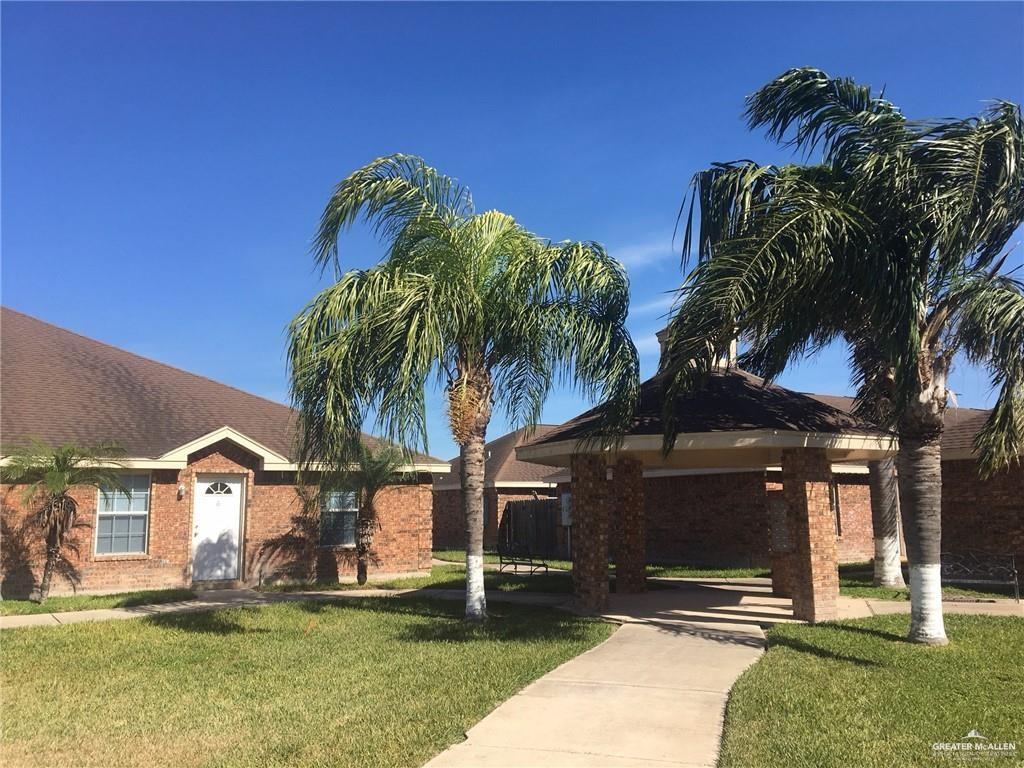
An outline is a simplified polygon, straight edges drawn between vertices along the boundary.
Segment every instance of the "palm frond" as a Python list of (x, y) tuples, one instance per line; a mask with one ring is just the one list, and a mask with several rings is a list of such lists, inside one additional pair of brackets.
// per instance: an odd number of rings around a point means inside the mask
[(299, 453), (302, 463), (339, 466), (349, 457), (367, 418), (374, 417), (374, 428), (399, 445), (426, 448), (425, 389), (432, 381), (448, 392), (450, 419), (458, 441), (484, 424), (496, 402), (519, 424), (535, 424), (554, 380), (568, 380), (588, 395), (611, 402), (603, 433), (620, 433), (631, 417), (638, 389), (638, 356), (625, 328), (629, 291), (625, 270), (596, 243), (549, 243), (536, 237), (507, 214), (495, 210), (474, 215), (468, 192), (415, 157), (397, 155), (375, 161), (342, 181), (327, 207), (318, 233), (315, 254), (319, 264), (337, 263), (337, 239), (341, 230), (362, 214), (389, 248), (386, 260), (370, 270), (346, 272), (313, 299), (288, 327), (292, 398), (299, 412)]
[(951, 330), (948, 346), (962, 350), (969, 361), (988, 368), (992, 387), (999, 391), (997, 402), (985, 426), (976, 439), (975, 446), (978, 450), (983, 474), (989, 474), (1024, 455), (1024, 338), (1024, 283), (1011, 277), (990, 272), (977, 272), (960, 282), (947, 298), (951, 308), (948, 324)]
[(394, 241), (410, 223), (430, 221), (440, 226), (450, 227), (473, 214), (473, 204), (469, 191), (451, 178), (439, 173), (414, 155), (395, 154), (376, 159), (351, 174), (338, 184), (321, 217), (320, 226), (314, 241), (313, 252), (316, 263), (322, 270), (331, 264), (340, 272), (338, 257), (338, 236), (362, 215), (370, 223), (378, 236), (389, 242)]
[(882, 137), (901, 129), (904, 120), (893, 104), (883, 98), (874, 96), (870, 87), (858, 84), (850, 78), (834, 78), (819, 70), (811, 68), (798, 68), (785, 71), (747, 99), (746, 118), (750, 128), (765, 127), (770, 138), (809, 153), (820, 146), (826, 158), (831, 162), (870, 143), (873, 134)]

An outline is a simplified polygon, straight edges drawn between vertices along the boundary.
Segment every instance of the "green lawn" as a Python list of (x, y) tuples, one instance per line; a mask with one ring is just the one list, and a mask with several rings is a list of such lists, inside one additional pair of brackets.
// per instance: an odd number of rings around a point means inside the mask
[[(338, 583), (314, 583), (308, 582), (283, 584), (264, 587), (266, 591), (292, 592), (314, 590), (394, 589), (447, 589), (462, 590), (465, 586), (465, 570), (463, 566), (452, 564), (433, 567), (429, 575), (370, 581), (362, 587), (352, 582)], [(513, 592), (570, 593), (573, 589), (571, 573), (555, 571), (530, 574), (523, 572), (516, 574), (509, 572), (484, 571), (485, 589), (490, 591)], [(674, 587), (647, 580), (648, 590), (670, 589)]]
[[(731, 578), (765, 577), (770, 575), (769, 569), (754, 567), (709, 567), (685, 565), (649, 564), (647, 568), (647, 575), (653, 577)], [(465, 564), (465, 550), (435, 549), (432, 554), (436, 559), (461, 564)], [(544, 559), (549, 567), (568, 571), (572, 571), (572, 560)], [(490, 564), (499, 564), (499, 556), (494, 552), (484, 552), (484, 562)], [(614, 565), (610, 564), (610, 569), (614, 571)]]
[[(873, 565), (869, 562), (839, 565), (841, 595), (871, 599), (900, 600), (909, 600), (909, 589), (893, 589), (873, 586)], [(947, 598), (989, 599), (1013, 597), (1013, 589), (1011, 585), (1003, 585), (993, 584), (992, 586), (978, 585), (969, 588), (947, 585), (943, 587), (943, 595)], [(904, 568), (904, 577), (909, 581), (909, 576)]]
[(61, 597), (51, 597), (42, 603), (25, 600), (17, 600), (5, 599), (0, 602), (0, 615), (21, 615), (63, 612), (96, 609), (125, 607), (172, 602), (193, 599), (196, 595), (189, 589), (169, 589), (167, 590), (147, 590), (107, 595), (81, 595)]
[(717, 567), (693, 565), (670, 565), (648, 564), (647, 569), (647, 575), (654, 577), (693, 578), (756, 578), (770, 577), (770, 570), (762, 567)]
[[(284, 584), (266, 587), (266, 591), (281, 591), (288, 592), (312, 590), (396, 589), (465, 589), (465, 571), (464, 566), (452, 565), (434, 566), (428, 575), (379, 580), (372, 580), (362, 587), (352, 582), (340, 583), (304, 583)], [(570, 574), (560, 573), (514, 574), (485, 571), (485, 589), (509, 592), (521, 591), (526, 592), (567, 593), (572, 591), (572, 582)]]
[[(434, 549), (433, 554), (434, 558), (448, 562), (463, 564), (465, 563), (465, 551), (457, 549)], [(545, 559), (542, 560), (551, 568), (563, 570), (572, 570), (572, 562), (567, 560), (553, 559)], [(498, 565), (500, 561), (498, 553), (491, 551), (484, 553), (484, 563), (489, 564)]]
[[(839, 565), (841, 595), (870, 599), (909, 600), (909, 590), (873, 587), (873, 567), (871, 561)], [(651, 563), (646, 568), (648, 577), (683, 578), (771, 578), (770, 569), (765, 567), (738, 567)], [(942, 593), (948, 598), (985, 599), (1014, 597), (1012, 586), (1005, 585), (979, 586), (974, 584), (973, 588), (945, 586)], [(465, 563), (465, 553), (461, 550), (433, 550), (434, 558), (454, 563)], [(550, 567), (572, 571), (572, 561), (547, 560)], [(485, 553), (485, 563), (498, 563), (497, 553)], [(489, 588), (509, 588), (489, 584)], [(614, 565), (610, 564), (610, 571), (614, 573)], [(539, 591), (565, 591), (544, 589)]]
[[(815, 626), (781, 624), (768, 633), (769, 651), (741, 677), (732, 691), (727, 711), (720, 767), (725, 768), (877, 768), (934, 766), (943, 761), (933, 755), (932, 743), (960, 741), (973, 728), (994, 742), (1017, 741), (1019, 760), (1024, 754), (1024, 619), (948, 614), (945, 624), (952, 644), (942, 648), (917, 647), (904, 641), (909, 619), (905, 616), (887, 616)], [(1018, 764), (1016, 760), (994, 760), (993, 765)]]
[(6, 766), (318, 766), (416, 766), (462, 737), (465, 731), (497, 705), (534, 679), (610, 636), (614, 626), (558, 611), (511, 605), (492, 605), (486, 626), (471, 627), (462, 620), (463, 606), (453, 602), (415, 599), (372, 598), (331, 602), (299, 602), (114, 622), (4, 631), (0, 676), (3, 691), (0, 763)]

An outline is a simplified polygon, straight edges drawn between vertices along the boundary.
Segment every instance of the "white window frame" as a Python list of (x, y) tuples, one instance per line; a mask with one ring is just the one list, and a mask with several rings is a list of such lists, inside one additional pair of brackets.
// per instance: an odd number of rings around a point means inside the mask
[[(321, 508), (321, 521), (318, 546), (326, 548), (344, 548), (351, 549), (355, 547), (355, 529), (358, 518), (359, 506), (358, 492), (354, 491), (339, 489), (325, 492)], [(344, 513), (353, 513), (353, 543), (323, 543), (323, 516), (327, 513), (331, 514)], [(328, 509), (328, 498), (337, 495), (348, 496), (351, 500), (351, 506), (342, 506), (336, 509)]]
[[(151, 513), (152, 501), (152, 472), (127, 471), (116, 473), (123, 476), (138, 476), (146, 478), (147, 492), (147, 503), (145, 512), (138, 511), (120, 512), (106, 512), (102, 510), (105, 495), (103, 489), (97, 489), (97, 497), (93, 543), (93, 557), (100, 558), (135, 557), (149, 555)], [(133, 516), (144, 516), (146, 520), (145, 537), (143, 551), (119, 552), (98, 552), (99, 528), (100, 517)]]

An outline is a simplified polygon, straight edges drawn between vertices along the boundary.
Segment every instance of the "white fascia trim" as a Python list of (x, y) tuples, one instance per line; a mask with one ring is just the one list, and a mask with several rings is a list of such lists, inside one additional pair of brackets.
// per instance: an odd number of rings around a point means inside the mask
[[(896, 450), (897, 438), (892, 436), (799, 432), (771, 430), (750, 430), (739, 432), (714, 432), (681, 434), (676, 440), (672, 451), (678, 451), (757, 447), (790, 448), (827, 448), (847, 450), (868, 449), (891, 451)], [(662, 435), (635, 435), (625, 437), (616, 449), (610, 447), (594, 449), (582, 440), (568, 440), (551, 443), (524, 446), (516, 449), (517, 457), (525, 462), (577, 453), (646, 452), (661, 451), (663, 440)]]
[[(287, 457), (281, 455), (230, 427), (225, 426), (198, 438), (163, 455), (156, 461), (165, 462), (181, 462), (175, 465), (184, 468), (189, 454), (227, 438), (262, 459), (262, 469), (266, 471), (299, 471), (300, 465)], [(424, 463), (415, 462), (400, 467), (401, 472), (434, 473), (443, 474), (451, 472), (448, 463)], [(315, 464), (309, 470), (316, 471)]]
[[(158, 469), (179, 469), (186, 466), (185, 462), (148, 458), (127, 458), (121, 459), (97, 462), (93, 466), (106, 468), (147, 470)], [(10, 456), (0, 457), (0, 466), (7, 466), (10, 462)]]
[[(485, 480), (484, 485), (485, 488), (504, 489), (550, 489), (556, 487), (556, 483), (552, 482), (538, 481), (497, 481)], [(443, 482), (434, 482), (434, 490), (440, 491), (461, 489), (461, 481), (446, 478)]]
[[(401, 473), (417, 473), (446, 474), (451, 471), (447, 464), (414, 463), (399, 466), (396, 472)], [(265, 462), (263, 468), (267, 471), (299, 471), (301, 468), (299, 464), (294, 462), (282, 463), (275, 463)], [(324, 464), (313, 464), (305, 467), (306, 471), (313, 472), (324, 471)]]
[(867, 465), (861, 464), (832, 464), (832, 474), (840, 474), (863, 475), (869, 474), (869, 469)]
[[(653, 468), (643, 470), (642, 477), (647, 479), (671, 477), (750, 473), (775, 472), (781, 472), (781, 466), (769, 466), (767, 467), (682, 468)], [(833, 474), (868, 474), (868, 467), (861, 465), (832, 464), (832, 470)], [(552, 485), (571, 482), (571, 474), (552, 476)]]
[[(832, 474), (864, 475), (869, 474), (869, 468), (864, 464), (849, 464), (833, 463), (831, 467)], [(781, 473), (783, 467), (779, 466), (770, 466), (763, 469), (767, 472)]]
[[(171, 460), (160, 458), (126, 458), (114, 461), (98, 462), (96, 466), (119, 469), (139, 470), (184, 469), (187, 465), (187, 461), (178, 459)], [(447, 464), (413, 463), (399, 467), (398, 472), (403, 473), (418, 473), (445, 474), (451, 471)], [(276, 471), (297, 472), (300, 468), (298, 464), (293, 462), (264, 462), (263, 471)], [(9, 457), (1, 457), (0, 466), (6, 466), (9, 462)], [(309, 471), (318, 471), (315, 466)]]
[(539, 481), (498, 481), (491, 486), (497, 489), (523, 489), (536, 488), (549, 489), (555, 487), (555, 483)]

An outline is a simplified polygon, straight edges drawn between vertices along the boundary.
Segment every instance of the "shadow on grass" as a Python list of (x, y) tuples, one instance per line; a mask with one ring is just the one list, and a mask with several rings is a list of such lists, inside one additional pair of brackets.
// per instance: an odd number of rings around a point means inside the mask
[(233, 608), (229, 614), (224, 609), (217, 610), (168, 614), (147, 617), (142, 620), (161, 628), (182, 630), (197, 633), (218, 635), (241, 634), (261, 634), (270, 632), (270, 629), (245, 626), (236, 617), (237, 613), (251, 614), (262, 609), (256, 608)]
[(841, 623), (827, 625), (832, 629), (845, 632), (873, 636), (884, 640), (905, 643), (908, 641), (905, 636), (892, 632), (849, 624)]
[(482, 624), (470, 624), (461, 617), (443, 622), (434, 621), (417, 623), (403, 628), (395, 637), (400, 640), (417, 643), (424, 642), (463, 643), (489, 640), (505, 642), (526, 641), (531, 642), (542, 641), (559, 642), (584, 640), (588, 634), (583, 620), (566, 620), (554, 616), (549, 620), (527, 617), (512, 616), (492, 611), (487, 621)]
[(582, 640), (587, 637), (587, 620), (542, 607), (501, 605), (488, 607), (488, 621), (481, 624), (467, 622), (464, 618), (464, 605), (459, 602), (443, 602), (437, 599), (413, 597), (394, 598), (388, 597), (365, 598), (298, 602), (301, 610), (316, 615), (335, 610), (356, 611), (414, 617), (424, 620), (401, 627), (393, 636), (396, 640), (408, 642), (437, 642), (456, 643), (486, 640), (507, 641), (551, 641)]
[(113, 607), (131, 607), (192, 600), (197, 596), (191, 589), (179, 589), (157, 590), (132, 593), (125, 597), (115, 601)]
[(806, 653), (827, 660), (839, 661), (861, 667), (880, 667), (884, 665), (874, 660), (840, 653), (821, 646), (810, 643), (793, 636), (784, 634), (778, 634), (769, 637), (769, 647), (784, 647), (802, 653)]

